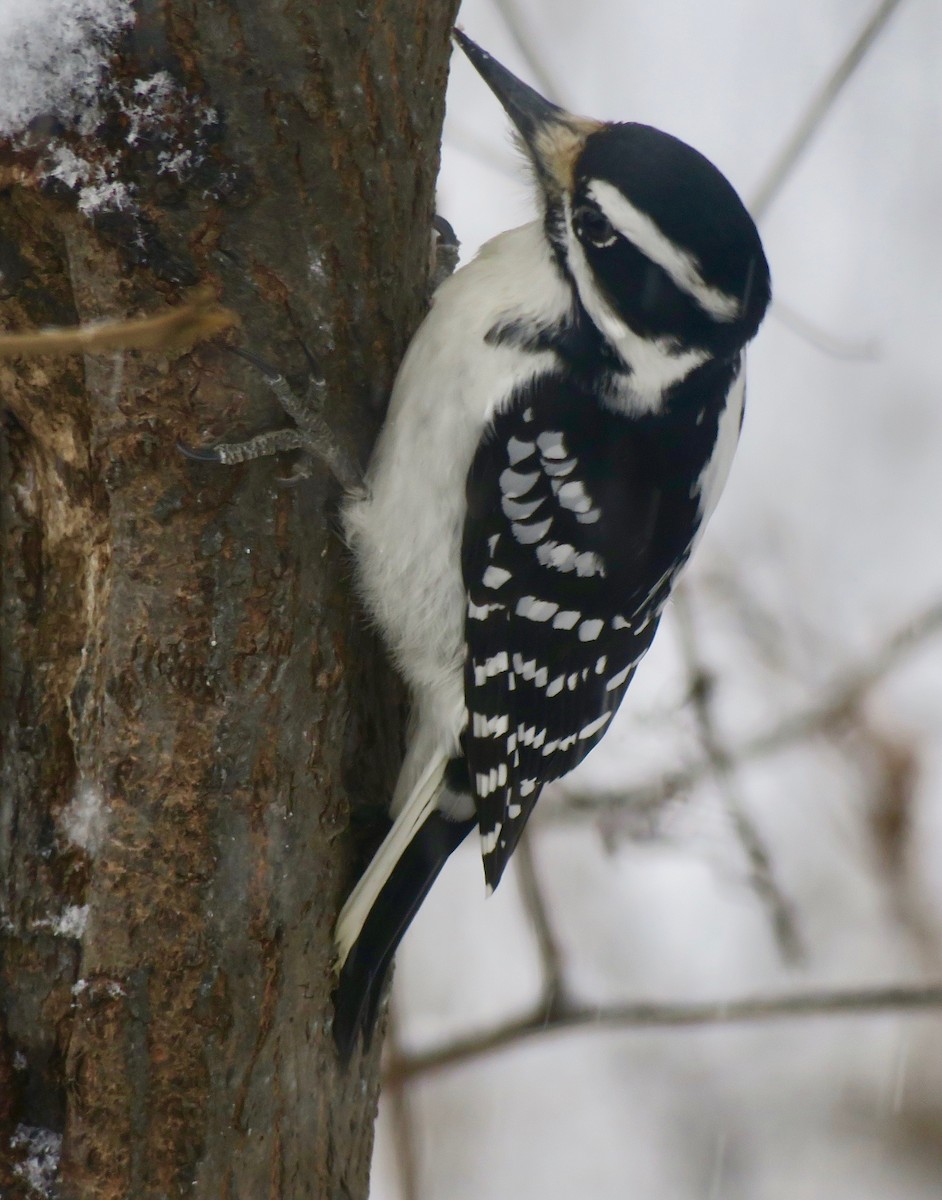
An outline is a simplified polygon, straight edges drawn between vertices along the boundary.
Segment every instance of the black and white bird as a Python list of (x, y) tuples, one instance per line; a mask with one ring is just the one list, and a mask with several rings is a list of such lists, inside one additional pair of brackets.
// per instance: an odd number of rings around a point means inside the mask
[(744, 401), (744, 348), (757, 331), (771, 297), (767, 263), (756, 227), (730, 183), (704, 156), (674, 137), (641, 124), (606, 123), (575, 116), (544, 99), (459, 31), (454, 37), (511, 118), (538, 184), (540, 219), (496, 237), (439, 289), (403, 360), (368, 474), (369, 497), (347, 502), (344, 529), (354, 552), (361, 594), (411, 690), (413, 709), (407, 752), (392, 802), (392, 829), (347, 901), (336, 927), (339, 967), (334, 1036), (345, 1054), (374, 1020), (384, 976), (395, 948), (449, 854), (477, 826), (487, 887), (496, 887), (544, 785), (574, 769), (604, 734), (652, 640), (663, 608), (722, 491), (740, 432)]

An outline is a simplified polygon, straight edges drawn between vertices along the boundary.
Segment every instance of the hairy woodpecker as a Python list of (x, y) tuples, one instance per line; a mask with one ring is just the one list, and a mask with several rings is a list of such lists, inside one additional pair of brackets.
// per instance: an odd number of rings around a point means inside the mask
[(496, 887), (543, 786), (572, 770), (604, 734), (656, 630), (663, 607), (722, 490), (740, 432), (744, 400), (744, 347), (757, 331), (770, 299), (769, 272), (757, 230), (731, 184), (704, 156), (674, 137), (638, 123), (606, 123), (574, 116), (536, 94), (460, 31), (454, 38), (505, 108), (535, 173), (542, 211), (539, 220), (496, 237), (466, 266), (441, 285), (403, 360), (367, 477), (369, 496), (346, 503), (343, 526), (355, 556), (360, 592), (411, 690), (413, 709), (407, 752), (392, 801), (392, 829), (350, 896), (339, 918), (335, 1037), (344, 1055), (374, 1020), (385, 972), (397, 945), (450, 852), (477, 826), (488, 889)]

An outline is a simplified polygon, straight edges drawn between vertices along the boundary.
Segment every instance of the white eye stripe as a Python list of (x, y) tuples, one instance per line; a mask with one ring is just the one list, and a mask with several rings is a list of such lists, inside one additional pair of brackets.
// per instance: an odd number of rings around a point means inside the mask
[(588, 193), (614, 227), (653, 262), (664, 270), (678, 287), (689, 295), (705, 312), (718, 321), (727, 322), (737, 319), (740, 312), (739, 299), (707, 283), (702, 276), (699, 263), (695, 257), (672, 242), (649, 216), (631, 204), (619, 190), (605, 180), (593, 180), (588, 186)]

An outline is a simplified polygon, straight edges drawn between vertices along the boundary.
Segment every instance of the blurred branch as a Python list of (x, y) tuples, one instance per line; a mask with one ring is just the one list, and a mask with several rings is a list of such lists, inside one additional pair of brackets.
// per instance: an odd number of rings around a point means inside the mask
[(545, 97), (566, 108), (566, 100), (564, 92), (545, 66), (536, 52), (518, 6), (516, 0), (497, 0), (496, 7), (516, 47), (526, 63), (530, 73)]
[(681, 586), (675, 592), (675, 613), (682, 651), (690, 683), (690, 695), (707, 764), (720, 792), (726, 810), (749, 865), (751, 886), (769, 914), (777, 943), (785, 961), (797, 962), (804, 954), (793, 909), (777, 881), (770, 853), (761, 834), (745, 809), (734, 778), (735, 758), (722, 743), (715, 718), (712, 701), (717, 680), (700, 655), (688, 586)]
[(563, 967), (563, 956), (556, 939), (534, 861), (532, 841), (532, 834), (524, 832), (514, 857), (518, 868), (517, 875), (524, 907), (533, 925), (541, 963), (542, 989), (541, 1007), (546, 1020), (569, 1007)]
[(795, 129), (767, 174), (752, 200), (750, 208), (757, 221), (763, 217), (830, 112), (838, 96), (875, 43), (902, 0), (882, 0), (820, 89), (812, 99)]
[[(809, 739), (826, 734), (847, 723), (868, 694), (912, 652), (942, 631), (942, 603), (942, 599), (901, 625), (867, 661), (849, 670), (823, 690), (820, 702), (783, 718), (769, 729), (727, 749), (727, 757), (737, 768), (748, 762), (766, 757)], [(712, 773), (713, 765), (707, 757), (654, 780), (615, 792), (586, 795), (566, 795), (564, 813), (590, 813), (611, 815), (626, 809), (639, 812), (654, 811), (700, 783)]]
[(822, 353), (830, 357), (850, 361), (874, 361), (878, 359), (880, 350), (878, 341), (873, 337), (855, 340), (837, 335), (826, 331), (777, 297), (770, 310), (776, 318), (797, 336), (809, 343)]
[(125, 349), (160, 351), (185, 350), (200, 341), (208, 339), (240, 323), (237, 314), (219, 305), (209, 287), (193, 288), (184, 303), (147, 316), (128, 319), (107, 320), (62, 328), (50, 328), (18, 333), (0, 333), (0, 358), (16, 357), (61, 356), (84, 353), (97, 353)]
[(466, 129), (451, 123), (447, 129), (447, 140), (450, 145), (474, 159), (481, 165), (517, 182), (521, 180), (521, 174), (511, 150), (509, 142), (505, 150), (496, 149), (493, 143), (484, 140)]
[(493, 1054), (524, 1040), (573, 1029), (610, 1030), (658, 1029), (721, 1026), (796, 1017), (857, 1016), (880, 1013), (899, 1014), (942, 1008), (942, 982), (916, 986), (894, 986), (749, 997), (736, 1000), (702, 1003), (671, 1003), (641, 1002), (605, 1007), (573, 1006), (547, 1020), (541, 1007), (530, 1014), (431, 1049), (391, 1058), (385, 1076), (386, 1086)]
[[(412, 1111), (410, 1094), (404, 1085), (404, 1079), (389, 1079), (383, 1090), (383, 1102), (388, 1105), (394, 1132), (393, 1142), (401, 1188), (401, 1200), (420, 1200), (417, 1147), (414, 1115)], [(386, 1052), (390, 1061), (399, 1061), (402, 1053), (399, 1029), (398, 1010), (396, 1004), (396, 989), (394, 988), (390, 998), (386, 1042)]]

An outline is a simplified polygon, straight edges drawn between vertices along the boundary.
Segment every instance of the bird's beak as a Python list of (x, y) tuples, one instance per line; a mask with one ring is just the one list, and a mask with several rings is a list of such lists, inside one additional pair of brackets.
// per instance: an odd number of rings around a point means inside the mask
[(454, 29), (454, 39), (501, 103), (515, 127), (544, 187), (551, 193), (572, 190), (573, 169), (588, 135), (602, 127), (601, 123), (571, 114), (543, 97), (516, 77), (461, 31)]

